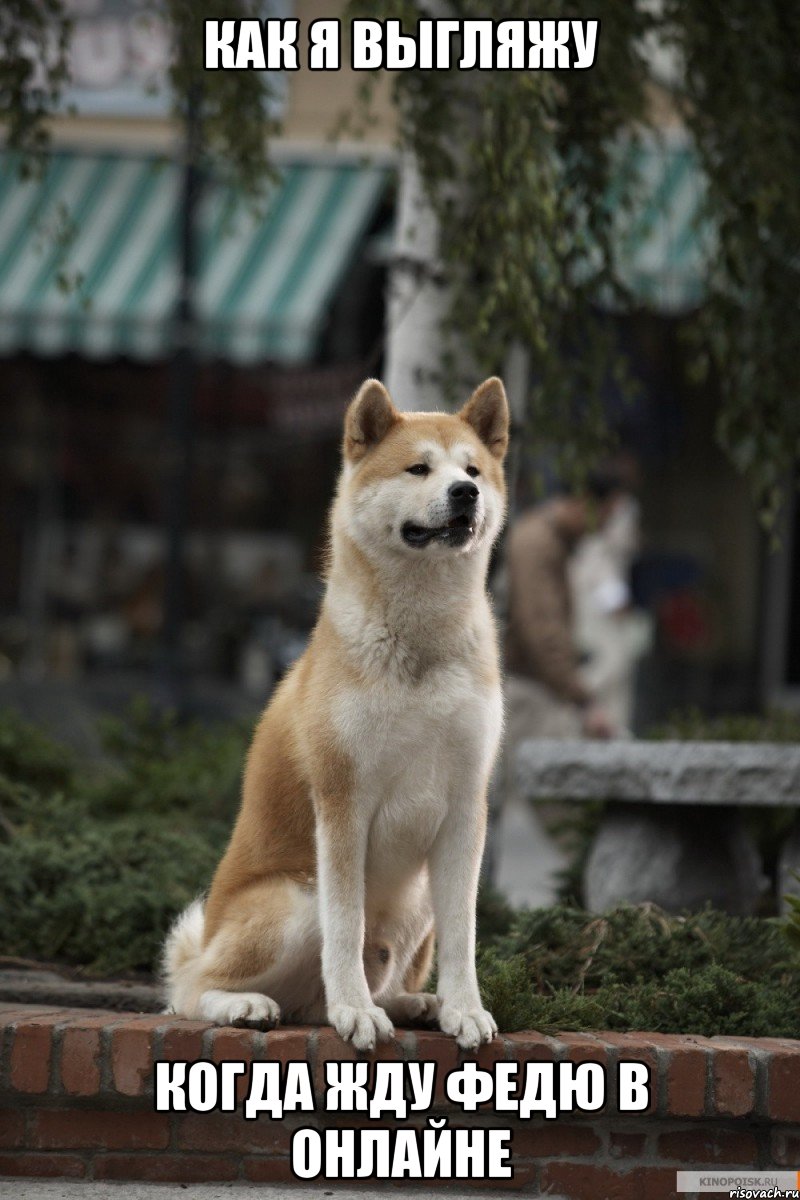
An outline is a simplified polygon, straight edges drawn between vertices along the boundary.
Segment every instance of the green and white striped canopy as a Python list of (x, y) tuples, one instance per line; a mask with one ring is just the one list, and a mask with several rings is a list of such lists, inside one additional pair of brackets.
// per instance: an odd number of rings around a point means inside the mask
[[(157, 358), (170, 350), (178, 278), (177, 261), (180, 178), (176, 164), (143, 158), (58, 152), (49, 157), (44, 173), (29, 182), (20, 178), (15, 160), (6, 154), (0, 161), (0, 355), (23, 349), (49, 356), (72, 351), (91, 357), (123, 356)], [(316, 351), (330, 303), (369, 226), (386, 187), (389, 173), (385, 167), (337, 163), (293, 163), (282, 169), (280, 182), (257, 210), (230, 188), (213, 182), (204, 189), (198, 215), (200, 252), (197, 299), (200, 351), (244, 363), (268, 359), (289, 363), (307, 361)]]
[[(146, 158), (54, 152), (41, 176), (24, 182), (11, 155), (0, 156), (0, 355), (23, 350), (52, 355), (73, 351), (92, 357), (160, 358), (170, 350), (177, 284), (179, 171), (175, 164)], [(268, 359), (286, 363), (305, 362), (315, 354), (331, 301), (368, 228), (389, 180), (386, 166), (299, 162), (283, 167), (280, 182), (257, 211), (229, 187), (208, 183), (199, 209), (200, 265), (198, 282), (199, 350), (243, 364)], [(698, 222), (703, 180), (685, 136), (668, 139), (630, 141), (621, 149), (620, 172), (634, 172), (635, 200), (630, 208), (616, 207), (614, 221), (621, 275), (636, 301), (663, 313), (681, 313), (701, 303), (710, 241)]]
[(685, 134), (677, 131), (670, 134), (629, 139), (621, 146), (620, 179), (627, 177), (632, 180), (630, 207), (615, 207), (614, 222), (616, 251), (619, 274), (637, 302), (656, 311), (668, 314), (677, 314), (690, 310), (702, 302), (709, 258), (714, 251), (714, 232), (702, 218), (705, 184), (695, 153)]

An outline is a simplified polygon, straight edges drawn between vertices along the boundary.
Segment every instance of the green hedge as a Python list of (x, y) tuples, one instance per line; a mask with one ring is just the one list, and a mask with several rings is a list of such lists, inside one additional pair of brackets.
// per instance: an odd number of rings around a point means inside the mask
[(0, 713), (0, 952), (76, 964), (95, 974), (150, 971), (156, 963), (163, 934), (173, 916), (207, 885), (227, 842), (238, 798), (239, 778), (248, 735), (244, 728), (181, 726), (139, 702), (123, 720), (106, 720), (101, 728), (106, 757), (100, 764), (77, 764), (69, 753), (10, 712)]
[(507, 908), (503, 917), (497, 897), (492, 897), (481, 939), (480, 971), (483, 994), (502, 1029), (631, 1029), (716, 1035), (800, 1037), (800, 959), (787, 938), (787, 923), (774, 918), (736, 918), (710, 909), (674, 918), (649, 905), (621, 907), (601, 916), (566, 906), (515, 913)]

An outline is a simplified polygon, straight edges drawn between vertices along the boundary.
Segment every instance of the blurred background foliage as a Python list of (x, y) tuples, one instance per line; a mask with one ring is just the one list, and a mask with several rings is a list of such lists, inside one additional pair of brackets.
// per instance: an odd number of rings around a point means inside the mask
[[(562, 473), (575, 480), (607, 445), (609, 436), (599, 397), (604, 380), (624, 374), (616, 345), (594, 303), (600, 295), (625, 304), (611, 236), (614, 209), (625, 205), (627, 184), (617, 165), (620, 137), (635, 134), (648, 120), (654, 50), (677, 54), (675, 96), (694, 139), (707, 186), (705, 213), (716, 233), (708, 296), (695, 337), (695, 372), (720, 379), (717, 438), (749, 483), (765, 524), (773, 526), (800, 443), (800, 412), (796, 392), (797, 297), (800, 280), (800, 87), (796, 66), (800, 12), (793, 0), (665, 0), (660, 4), (632, 4), (627, 0), (597, 0), (591, 14), (601, 22), (597, 59), (589, 71), (398, 71), (391, 77), (404, 146), (415, 154), (429, 198), (441, 221), (441, 259), (451, 294), (450, 340), (444, 349), (443, 377), (458, 377), (464, 347), (484, 372), (502, 370), (509, 346), (518, 341), (531, 349), (532, 381), (526, 413), (529, 435), (560, 450)], [(269, 180), (269, 72), (203, 70), (203, 19), (261, 16), (259, 0), (223, 0), (222, 6), (185, 0), (165, 0), (175, 48), (171, 74), (174, 110), (184, 117), (192, 104), (199, 106), (206, 151), (252, 194)], [(8, 0), (0, 16), (0, 113), (11, 146), (34, 155), (45, 146), (45, 116), (55, 108), (64, 82), (68, 23), (59, 0)], [(351, 15), (401, 19), (406, 32), (431, 11), (419, 0), (396, 0), (376, 7), (372, 0), (352, 0)], [(506, 0), (450, 0), (445, 15), (458, 19), (515, 18), (518, 10)], [(586, 14), (567, 0), (542, 0), (536, 18), (580, 18)], [(47, 45), (49, 68), (40, 84), (29, 86), (43, 45)]]
[[(693, 339), (695, 376), (719, 378), (721, 397), (716, 426), (719, 442), (748, 481), (765, 525), (773, 526), (800, 444), (800, 414), (794, 365), (797, 341), (796, 299), (800, 282), (800, 195), (795, 185), (800, 169), (800, 90), (796, 68), (800, 9), (789, 0), (752, 5), (743, 0), (670, 0), (660, 5), (601, 0), (591, 10), (601, 23), (596, 65), (585, 71), (404, 71), (393, 76), (404, 144), (414, 152), (441, 228), (441, 255), (452, 290), (451, 346), (443, 375), (451, 374), (463, 337), (484, 371), (501, 371), (509, 345), (517, 340), (531, 350), (533, 381), (526, 416), (529, 436), (560, 449), (560, 472), (573, 479), (607, 446), (608, 432), (599, 399), (606, 378), (624, 379), (616, 345), (595, 305), (599, 296), (626, 304), (611, 231), (614, 211), (630, 202), (633, 179), (619, 172), (619, 140), (648, 124), (654, 48), (677, 55), (675, 98), (694, 139), (707, 188), (703, 218), (715, 231), (708, 299)], [(408, 31), (430, 11), (418, 0), (398, 0), (378, 12), (370, 0), (353, 0), (354, 13), (398, 17)], [(504, 1), (452, 0), (446, 15), (461, 19), (517, 17), (517, 9)], [(584, 11), (562, 0), (537, 5), (536, 18), (580, 18)], [(595, 267), (590, 273), (577, 269), (590, 248)]]

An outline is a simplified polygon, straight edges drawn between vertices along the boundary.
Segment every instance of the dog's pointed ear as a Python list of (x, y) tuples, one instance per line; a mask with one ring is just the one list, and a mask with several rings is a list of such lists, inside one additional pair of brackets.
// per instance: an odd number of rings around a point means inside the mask
[(362, 385), (349, 407), (345, 416), (344, 439), (344, 453), (346, 458), (353, 462), (360, 460), (368, 451), (379, 443), (396, 423), (401, 420), (400, 413), (396, 410), (384, 385), (376, 379), (367, 379)]
[(498, 377), (490, 377), (479, 386), (466, 404), (460, 411), (459, 416), (472, 427), (494, 457), (503, 460), (508, 447), (510, 414), (503, 382)]

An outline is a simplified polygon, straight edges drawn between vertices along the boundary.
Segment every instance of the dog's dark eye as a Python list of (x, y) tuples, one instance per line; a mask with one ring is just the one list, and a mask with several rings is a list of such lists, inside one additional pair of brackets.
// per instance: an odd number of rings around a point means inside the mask
[(470, 465), (465, 468), (467, 473), (470, 477), (474, 478), (480, 475), (480, 471), (475, 465)]
[(426, 476), (430, 473), (430, 467), (424, 463), (418, 463), (406, 468), (407, 472), (413, 475)]

